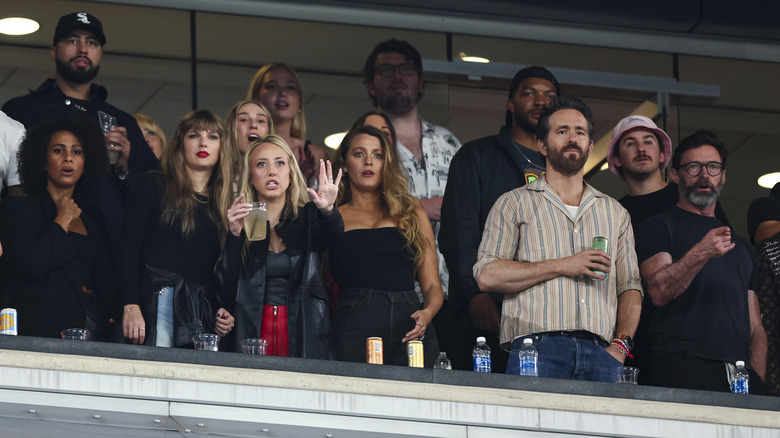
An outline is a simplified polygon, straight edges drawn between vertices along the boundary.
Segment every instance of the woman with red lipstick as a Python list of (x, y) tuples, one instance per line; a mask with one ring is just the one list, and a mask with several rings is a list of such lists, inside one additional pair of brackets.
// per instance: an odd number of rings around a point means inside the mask
[[(241, 173), (241, 163), (251, 144), (263, 137), (274, 133), (273, 120), (266, 107), (254, 100), (244, 100), (233, 106), (225, 119), (226, 135), (226, 146), (232, 149), (233, 163), (232, 170), (234, 177), (238, 178)], [(234, 191), (238, 190), (237, 186)]]
[(187, 114), (179, 124), (170, 143), (162, 152), (162, 172), (151, 172), (139, 179), (129, 199), (124, 223), (120, 259), (120, 294), (124, 306), (123, 329), (125, 338), (136, 344), (179, 347), (190, 345), (195, 334), (214, 332), (224, 337), (232, 328), (235, 319), (223, 308), (215, 310), (219, 305), (212, 275), (227, 231), (227, 222), (222, 213), (229, 207), (232, 179), (230, 171), (232, 160), (229, 148), (224, 147), (224, 130), (221, 120), (209, 111), (199, 110)]
[(247, 99), (253, 99), (261, 103), (270, 111), (275, 128), (275, 133), (283, 138), (293, 152), (306, 181), (309, 186), (313, 186), (317, 181), (317, 173), (319, 169), (319, 161), (328, 159), (327, 151), (321, 146), (306, 140), (306, 120), (303, 102), (303, 91), (299, 80), (294, 70), (288, 65), (281, 63), (273, 63), (264, 66), (256, 73), (250, 85)]
[[(240, 351), (240, 340), (260, 337), (268, 341), (268, 354), (274, 355), (326, 359), (333, 359), (327, 295), (320, 279), (320, 252), (331, 246), (343, 231), (343, 222), (335, 206), (341, 171), (334, 182), (330, 162), (320, 161), (318, 190), (306, 189), (306, 183), (290, 148), (280, 136), (270, 135), (254, 143), (244, 159), (240, 194), (228, 211), (229, 233), (222, 259), (217, 268), (225, 300), (236, 315), (236, 329), (231, 343), (235, 351)], [(251, 208), (251, 202), (264, 202), (267, 207), (268, 228), (265, 239), (249, 242), (244, 231), (245, 220)]]
[(18, 313), (18, 334), (28, 336), (59, 337), (62, 330), (70, 328), (88, 328), (90, 339), (104, 340), (108, 337), (110, 317), (115, 316), (116, 297), (112, 263), (102, 223), (86, 213), (86, 205), (93, 201), (106, 173), (108, 162), (103, 135), (95, 124), (79, 115), (71, 115), (64, 119), (46, 122), (28, 131), (19, 151), (19, 171), (26, 197), (6, 197), (0, 205), (0, 233), (5, 251), (0, 269), (0, 307), (14, 307)]
[[(340, 145), (338, 154), (347, 177), (340, 194), (339, 207), (344, 220), (345, 232), (329, 253), (331, 271), (339, 288), (340, 302), (333, 317), (337, 359), (356, 362), (365, 362), (365, 338), (378, 336), (384, 340), (384, 364), (407, 365), (405, 342), (418, 339), (423, 340), (425, 367), (431, 367), (438, 354), (438, 346), (431, 321), (443, 303), (443, 294), (439, 277), (433, 232), (422, 205), (408, 191), (407, 178), (398, 163), (395, 151), (381, 131), (371, 126), (363, 126), (349, 132)], [(415, 291), (414, 279), (420, 283), (423, 297), (422, 305)]]

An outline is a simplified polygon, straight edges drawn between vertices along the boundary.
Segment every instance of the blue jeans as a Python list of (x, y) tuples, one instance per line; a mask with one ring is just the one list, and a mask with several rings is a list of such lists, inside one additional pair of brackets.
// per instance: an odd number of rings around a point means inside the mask
[(167, 287), (159, 291), (157, 312), (156, 331), (156, 346), (169, 347), (173, 347), (174, 331), (173, 303), (174, 287)]
[[(383, 364), (408, 366), (407, 346), (401, 342), (406, 333), (414, 329), (416, 322), (410, 316), (422, 307), (415, 291), (391, 292), (368, 289), (347, 289), (340, 291), (340, 303), (336, 310), (333, 321), (336, 354), (337, 360), (366, 363), (366, 339), (370, 337), (381, 337), (383, 341)], [(426, 368), (431, 368), (438, 355), (438, 345), (433, 324), (429, 324), (422, 342)]]
[(623, 364), (604, 349), (609, 345), (596, 335), (579, 332), (581, 337), (566, 336), (572, 332), (546, 332), (521, 337), (512, 341), (511, 346), (512, 350), (507, 366), (507, 374), (519, 375), (519, 359), (518, 354), (523, 344), (523, 340), (530, 337), (538, 353), (538, 377), (618, 383)]

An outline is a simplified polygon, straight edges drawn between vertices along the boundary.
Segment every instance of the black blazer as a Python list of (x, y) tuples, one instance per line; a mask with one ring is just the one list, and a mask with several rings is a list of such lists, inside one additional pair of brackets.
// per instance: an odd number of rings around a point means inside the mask
[[(329, 216), (322, 215), (313, 203), (309, 202), (299, 210), (299, 216), (294, 221), (290, 214), (283, 218), (275, 228), (290, 253), (293, 270), (290, 280), (291, 286), (287, 308), (290, 356), (319, 359), (335, 359), (330, 328), (329, 299), (320, 274), (320, 252), (334, 244), (344, 231), (343, 219), (337, 209)], [(241, 237), (228, 236), (222, 258), (217, 266), (217, 278), (220, 283), (223, 300), (236, 319), (236, 324), (229, 337), (228, 342), (230, 351), (240, 351), (240, 340), (261, 337), (262, 312), (264, 301), (268, 239), (251, 243), (244, 258), (241, 253), (246, 238), (243, 232)]]
[[(0, 204), (0, 241), (3, 247), (3, 255), (0, 259), (0, 307), (12, 307), (17, 310), (19, 335), (50, 337), (59, 337), (62, 330), (68, 328), (89, 328), (94, 339), (102, 340), (107, 338), (110, 328), (109, 319), (115, 318), (117, 305), (112, 262), (108, 249), (105, 229), (95, 220), (83, 212), (81, 217), (87, 229), (87, 237), (95, 258), (94, 294), (84, 293), (79, 275), (81, 268), (79, 256), (67, 232), (54, 222), (56, 215), (56, 205), (48, 193), (40, 196), (6, 197)], [(88, 327), (87, 318), (88, 314), (91, 320)], [(83, 211), (85, 207), (77, 201)]]

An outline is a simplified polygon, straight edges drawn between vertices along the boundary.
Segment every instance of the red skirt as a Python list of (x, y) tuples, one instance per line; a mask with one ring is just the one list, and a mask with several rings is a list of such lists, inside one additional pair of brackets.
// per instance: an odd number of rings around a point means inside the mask
[(263, 309), (263, 314), (261, 328), (261, 338), (268, 342), (266, 354), (274, 356), (289, 356), (289, 343), (287, 313), (287, 306), (277, 306), (265, 305)]

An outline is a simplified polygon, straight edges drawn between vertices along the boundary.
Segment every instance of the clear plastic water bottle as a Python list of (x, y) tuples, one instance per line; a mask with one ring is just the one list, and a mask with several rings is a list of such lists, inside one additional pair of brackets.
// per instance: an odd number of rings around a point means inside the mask
[(733, 379), (731, 383), (731, 389), (732, 393), (741, 394), (749, 394), (749, 374), (745, 367), (744, 361), (737, 361), (735, 365), (735, 371)]
[(491, 373), (492, 369), (490, 352), (491, 353), (489, 346), (487, 346), (485, 337), (477, 337), (477, 343), (474, 348), (472, 353), (473, 359), (473, 367), (475, 372), (486, 373)]
[(440, 352), (438, 357), (434, 365), (433, 369), (451, 370), (452, 368), (451, 362), (448, 358), (446, 354), (446, 352)]
[(538, 353), (534, 346), (531, 338), (525, 338), (523, 341), (523, 345), (518, 353), (519, 357), (519, 366), (520, 370), (519, 375), (524, 376), (538, 376), (538, 370), (537, 366), (538, 360)]

